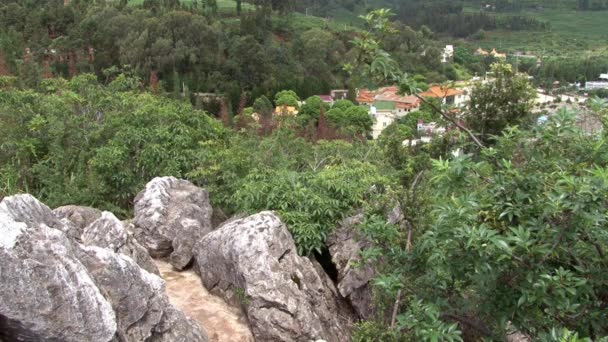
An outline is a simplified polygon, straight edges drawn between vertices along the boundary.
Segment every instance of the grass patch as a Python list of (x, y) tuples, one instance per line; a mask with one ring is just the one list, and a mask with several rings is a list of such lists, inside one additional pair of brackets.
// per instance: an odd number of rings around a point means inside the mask
[(551, 30), (538, 32), (530, 31), (510, 31), (500, 30), (487, 32), (485, 38), (480, 41), (470, 43), (486, 49), (496, 48), (500, 51), (512, 52), (517, 51), (528, 51), (546, 56), (598, 55), (604, 55), (608, 53), (608, 11), (579, 11), (567, 8), (547, 9), (534, 11), (530, 10), (514, 13), (496, 14), (500, 15), (524, 15), (534, 17), (540, 20), (550, 22)]
[[(217, 0), (218, 12), (223, 15), (236, 15), (236, 1), (232, 0)], [(245, 12), (254, 10), (255, 6), (249, 3), (242, 2), (242, 11)], [(144, 0), (129, 0), (128, 4), (131, 6), (137, 6), (142, 5)], [(188, 5), (192, 4), (193, 0), (181, 0), (182, 4)], [(199, 7), (202, 7), (202, 1), (199, 1)]]

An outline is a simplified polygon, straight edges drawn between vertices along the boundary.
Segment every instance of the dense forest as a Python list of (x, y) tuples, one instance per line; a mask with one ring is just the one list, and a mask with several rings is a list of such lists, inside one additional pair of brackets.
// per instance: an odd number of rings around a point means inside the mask
[[(215, 1), (144, 1), (138, 6), (125, 1), (0, 1), (0, 197), (28, 192), (53, 207), (77, 203), (111, 211), (123, 218), (131, 217), (135, 195), (155, 176), (174, 176), (208, 189), (213, 207), (228, 217), (273, 209), (287, 225), (300, 255), (322, 260), (328, 235), (347, 217), (362, 215), (356, 235), (367, 243), (357, 267), (373, 267), (373, 313), (354, 324), (352, 341), (502, 341), (514, 334), (523, 334), (535, 341), (608, 341), (608, 255), (608, 102), (595, 98), (574, 111), (563, 109), (543, 118), (534, 108), (535, 88), (523, 71), (541, 78), (533, 82), (578, 81), (595, 77), (608, 66), (606, 59), (582, 56), (578, 60), (556, 58), (541, 65), (501, 61), (458, 46), (450, 63), (441, 63), (443, 48), (436, 35), (447, 30), (457, 38), (500, 26), (518, 30), (517, 25), (544, 30), (546, 23), (465, 11), (461, 4), (449, 1), (385, 1), (395, 10), (375, 9), (367, 0), (236, 2), (237, 12), (223, 15)], [(420, 97), (421, 109), (391, 123), (376, 140), (369, 139), (373, 120), (367, 109), (354, 102), (357, 87), (397, 86), (400, 94)], [(439, 101), (417, 96), (432, 84), (467, 79), (488, 72), (493, 76), (488, 83), (474, 83), (468, 107), (459, 112)], [(302, 21), (307, 10), (322, 11), (335, 7), (367, 11), (360, 23), (341, 31), (327, 24), (311, 28)], [(418, 120), (436, 122), (447, 130), (424, 145), (403, 144), (419, 137)], [(327, 105), (318, 96), (336, 88), (350, 90), (348, 98)], [(527, 5), (523, 1), (490, 1), (498, 12)], [(591, 133), (580, 126), (582, 114), (594, 117), (601, 127)], [(201, 103), (198, 93), (224, 94), (217, 103)], [(297, 115), (272, 115), (276, 107), (298, 107)], [(385, 219), (395, 209), (404, 217), (397, 223)]]

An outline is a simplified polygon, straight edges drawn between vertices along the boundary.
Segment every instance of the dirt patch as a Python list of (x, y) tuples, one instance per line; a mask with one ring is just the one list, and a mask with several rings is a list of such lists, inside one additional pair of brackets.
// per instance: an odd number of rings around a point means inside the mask
[(196, 321), (206, 330), (211, 342), (253, 342), (254, 340), (248, 325), (247, 319), (239, 308), (230, 306), (220, 298), (211, 294), (204, 288), (198, 275), (191, 270), (176, 272), (168, 262), (154, 260), (166, 284), (166, 292), (172, 304), (177, 308), (183, 311), (187, 316)]

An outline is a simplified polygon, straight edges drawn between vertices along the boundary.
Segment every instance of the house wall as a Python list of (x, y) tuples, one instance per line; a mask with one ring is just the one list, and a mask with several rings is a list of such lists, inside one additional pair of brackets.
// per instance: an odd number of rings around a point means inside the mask
[(376, 111), (374, 123), (372, 127), (372, 135), (374, 139), (378, 138), (383, 130), (395, 121), (396, 115), (391, 111)]
[(603, 89), (608, 89), (608, 82), (592, 82), (588, 81), (590, 82), (586, 82), (586, 90)]

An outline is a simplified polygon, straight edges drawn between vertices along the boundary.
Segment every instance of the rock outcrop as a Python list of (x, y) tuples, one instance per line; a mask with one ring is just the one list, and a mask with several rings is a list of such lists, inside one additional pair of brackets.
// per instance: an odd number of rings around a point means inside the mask
[(100, 217), (85, 228), (81, 237), (83, 244), (88, 245), (96, 246), (109, 249), (116, 253), (120, 253), (129, 256), (142, 268), (151, 273), (160, 275), (159, 271), (147, 251), (133, 236), (123, 225), (123, 223), (110, 212), (103, 212)]
[(203, 282), (210, 291), (220, 294), (229, 301), (239, 302), (246, 312), (256, 341), (306, 341), (322, 339), (331, 342), (348, 341), (350, 324), (353, 314), (350, 308), (340, 296), (328, 277), (317, 263), (298, 255), (294, 242), (284, 223), (273, 212), (263, 212), (252, 216), (226, 223), (216, 230), (206, 235), (196, 246), (196, 259)]
[(54, 208), (53, 213), (59, 218), (68, 220), (78, 231), (80, 236), (86, 227), (92, 223), (96, 220), (101, 217), (102, 212), (99, 210), (91, 207), (70, 205)]
[(130, 257), (114, 252), (110, 249), (93, 246), (84, 246), (64, 233), (62, 223), (47, 207), (28, 194), (5, 198), (0, 204), (0, 296), (0, 339), (23, 341), (166, 341), (207, 341), (206, 336), (198, 325), (187, 319), (182, 313), (171, 306), (165, 293), (163, 280), (139, 267)]
[(118, 327), (112, 307), (105, 299), (85, 267), (77, 258), (74, 246), (64, 233), (59, 230), (40, 224), (18, 222), (8, 214), (0, 209), (0, 289), (0, 326), (4, 326), (3, 332), (12, 340), (91, 341), (109, 341), (113, 339)]
[(363, 319), (368, 318), (372, 313), (373, 308), (372, 303), (372, 296), (370, 283), (374, 275), (374, 271), (370, 264), (361, 265), (360, 252), (369, 245), (364, 239), (357, 236), (355, 226), (363, 220), (363, 215), (360, 214), (343, 220), (336, 230), (328, 236), (327, 243), (332, 260), (335, 265), (338, 272), (337, 288), (343, 297), (348, 299), (358, 316)]
[(80, 239), (80, 231), (68, 220), (57, 217), (50, 208), (29, 194), (22, 194), (4, 198), (0, 204), (0, 211), (7, 213), (16, 221), (25, 223), (29, 225), (40, 226), (44, 226), (60, 230), (64, 232), (71, 238)]
[(145, 189), (138, 194), (135, 201), (135, 217), (133, 221), (134, 230), (138, 241), (145, 245), (153, 258), (170, 256), (170, 261), (173, 266), (180, 270), (185, 268), (192, 261), (194, 244), (212, 230), (211, 220), (212, 210), (209, 200), (207, 191), (197, 187), (190, 182), (172, 177), (163, 177), (154, 179), (146, 185)]
[(114, 253), (107, 249), (91, 246), (80, 248), (78, 255), (80, 260), (85, 266), (106, 299), (111, 305), (116, 315), (117, 327), (117, 336), (120, 341), (157, 341), (176, 342), (207, 341), (208, 339), (199, 326), (173, 307), (165, 293), (164, 282), (161, 278), (142, 269), (131, 259), (121, 254)]

